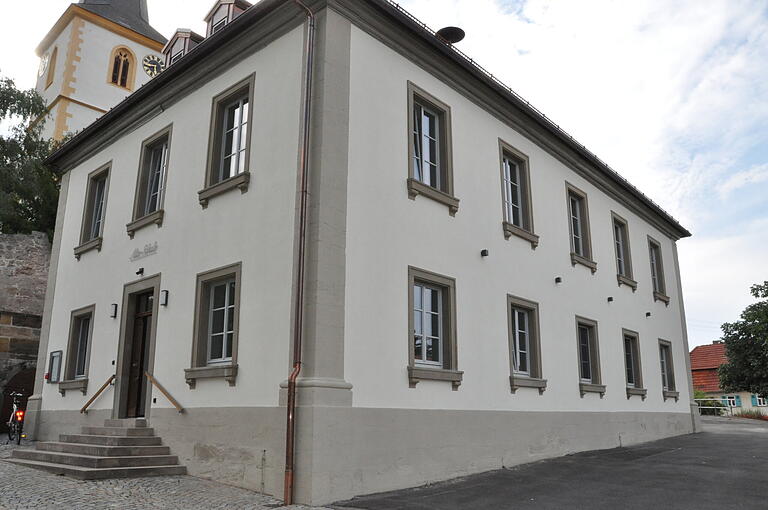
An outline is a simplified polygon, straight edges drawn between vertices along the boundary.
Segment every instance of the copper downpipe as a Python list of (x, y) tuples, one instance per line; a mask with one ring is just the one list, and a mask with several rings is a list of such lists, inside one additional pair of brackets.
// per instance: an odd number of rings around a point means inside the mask
[(293, 500), (295, 427), (296, 401), (296, 381), (301, 370), (304, 302), (305, 254), (308, 207), (308, 168), (310, 136), (315, 35), (315, 14), (300, 0), (293, 0), (306, 12), (308, 25), (305, 53), (306, 53), (306, 63), (303, 105), (303, 128), (300, 153), (300, 182), (299, 229), (295, 308), (293, 339), (293, 368), (288, 378), (287, 399), (286, 449), (284, 484), (284, 505), (291, 505)]

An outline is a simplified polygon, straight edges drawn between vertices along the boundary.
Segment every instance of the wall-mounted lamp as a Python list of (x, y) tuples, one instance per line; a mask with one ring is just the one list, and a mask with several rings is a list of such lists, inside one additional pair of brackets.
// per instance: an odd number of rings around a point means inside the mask
[(169, 291), (167, 290), (161, 290), (160, 295), (160, 300), (159, 304), (162, 306), (166, 306), (168, 305)]
[(144, 274), (144, 269), (142, 266), (137, 272), (136, 270), (136, 275), (141, 276)]
[(489, 255), (489, 250), (487, 249), (482, 249), (480, 255), (481, 253), (481, 257), (488, 257)]
[(614, 301), (614, 298), (611, 296), (610, 295), (607, 299), (608, 302), (610, 303)]
[(651, 317), (652, 313), (651, 315), (651, 312), (646, 312), (645, 316), (647, 317), (645, 318)]
[(562, 277), (559, 276), (555, 278), (555, 283), (557, 284), (561, 284), (562, 282)]
[(110, 318), (116, 318), (117, 316), (118, 308), (118, 304), (116, 303), (114, 303), (110, 305)]

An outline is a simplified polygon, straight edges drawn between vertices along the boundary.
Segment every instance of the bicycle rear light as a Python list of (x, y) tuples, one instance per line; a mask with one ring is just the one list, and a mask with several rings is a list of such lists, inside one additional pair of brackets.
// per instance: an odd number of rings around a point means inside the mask
[(21, 410), (15, 412), (16, 417), (17, 421), (21, 422), (24, 419), (25, 411)]

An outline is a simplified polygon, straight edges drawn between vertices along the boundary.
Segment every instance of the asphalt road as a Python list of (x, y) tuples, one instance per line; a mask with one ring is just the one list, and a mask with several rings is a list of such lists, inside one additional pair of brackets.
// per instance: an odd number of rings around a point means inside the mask
[(362, 497), (332, 506), (338, 508), (374, 510), (532, 509), (647, 510), (768, 509), (768, 422), (742, 419), (704, 418), (704, 432), (624, 448), (587, 452), (482, 474), (424, 487)]

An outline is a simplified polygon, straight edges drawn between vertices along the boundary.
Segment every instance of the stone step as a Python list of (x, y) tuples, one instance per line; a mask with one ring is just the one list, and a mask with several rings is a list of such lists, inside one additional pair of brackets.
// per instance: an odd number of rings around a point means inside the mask
[(119, 457), (132, 456), (163, 455), (170, 455), (170, 448), (167, 446), (108, 446), (76, 443), (54, 442), (38, 442), (36, 445), (37, 450), (46, 451), (87, 455), (102, 457), (110, 457), (115, 456)]
[(147, 467), (178, 465), (178, 457), (171, 455), (143, 456), (111, 457), (103, 457), (26, 449), (15, 449), (12, 454), (12, 459), (18, 459), (83, 467), (98, 468)]
[(59, 442), (97, 445), (108, 446), (150, 446), (161, 445), (162, 442), (160, 437), (152, 436), (148, 437), (138, 436), (97, 435), (87, 434), (62, 434), (59, 438)]
[(147, 427), (148, 423), (146, 418), (128, 418), (126, 419), (109, 419), (105, 420), (105, 427), (119, 427), (140, 428)]
[(186, 475), (186, 467), (178, 465), (107, 468), (93, 468), (12, 458), (5, 461), (27, 467), (46, 471), (55, 474), (64, 475), (83, 480), (140, 477), (153, 476)]
[(154, 429), (147, 427), (90, 427), (81, 427), (82, 434), (91, 435), (123, 436), (154, 436)]

